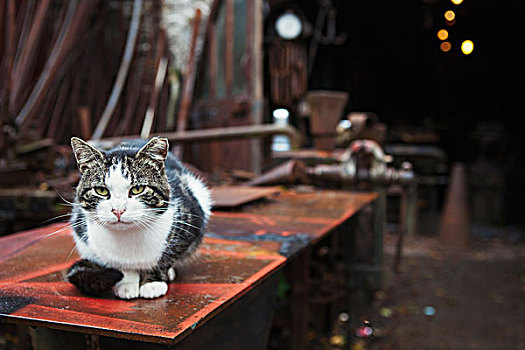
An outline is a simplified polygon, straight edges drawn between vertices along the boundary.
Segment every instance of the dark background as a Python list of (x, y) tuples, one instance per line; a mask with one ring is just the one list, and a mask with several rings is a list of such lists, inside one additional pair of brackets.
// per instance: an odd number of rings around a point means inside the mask
[[(445, 149), (451, 162), (459, 161), (471, 164), (482, 158), (489, 161), (505, 173), (505, 222), (524, 222), (519, 207), (524, 194), (525, 173), (523, 149), (525, 135), (521, 121), (523, 113), (525, 40), (523, 27), (525, 11), (525, 2), (516, 0), (465, 0), (461, 5), (453, 5), (450, 0), (374, 1), (333, 1), (338, 10), (337, 21), (338, 33), (345, 31), (349, 37), (343, 45), (320, 45), (309, 84), (309, 89), (332, 89), (348, 91), (350, 95), (347, 111), (360, 111), (375, 112), (391, 131), (397, 128), (418, 128), (439, 133), (438, 145)], [(477, 131), (486, 121), (497, 121), (489, 125), (502, 127), (483, 147)], [(313, 25), (319, 6), (318, 1), (300, 1), (299, 5)], [(441, 42), (436, 36), (438, 29), (448, 29), (452, 50), (443, 53), (439, 47)], [(460, 50), (461, 42), (467, 39), (474, 41), (474, 51), (466, 57)], [(449, 8), (457, 14), (454, 25), (448, 26), (443, 15)]]

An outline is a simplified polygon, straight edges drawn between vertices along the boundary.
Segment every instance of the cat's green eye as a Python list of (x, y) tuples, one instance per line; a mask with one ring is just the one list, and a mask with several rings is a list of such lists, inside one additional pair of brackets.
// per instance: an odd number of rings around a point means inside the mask
[(130, 192), (131, 194), (136, 195), (137, 195), (143, 192), (145, 188), (146, 187), (141, 185), (138, 185), (131, 187)]
[(95, 192), (99, 195), (103, 196), (107, 196), (109, 194), (109, 190), (107, 188), (103, 187), (95, 187)]

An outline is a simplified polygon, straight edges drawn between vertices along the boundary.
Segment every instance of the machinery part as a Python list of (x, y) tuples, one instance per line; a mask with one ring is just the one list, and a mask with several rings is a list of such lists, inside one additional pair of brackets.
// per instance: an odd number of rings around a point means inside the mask
[[(177, 143), (205, 142), (221, 140), (226, 140), (270, 136), (280, 134), (289, 136), (292, 148), (297, 149), (301, 143), (301, 137), (298, 131), (293, 126), (282, 126), (271, 124), (266, 124), (262, 125), (258, 125), (218, 128), (194, 130), (149, 135), (152, 137), (159, 136), (167, 138), (170, 142)], [(124, 140), (137, 139), (138, 135), (129, 135), (103, 139), (95, 143), (101, 147), (111, 147), (119, 143)]]
[(415, 175), (413, 171), (412, 166), (409, 162), (404, 162), (401, 168), (397, 169), (387, 166), (388, 158), (381, 147), (377, 142), (370, 140), (355, 140), (341, 157), (341, 163), (336, 165), (318, 165), (308, 170), (309, 177), (337, 181), (342, 181), (346, 183), (350, 183), (362, 181), (368, 181), (375, 184), (384, 184), (391, 183), (408, 184), (415, 181)]
[(336, 91), (310, 91), (307, 95), (307, 99), (310, 106), (311, 114), (310, 124), (315, 148), (319, 150), (331, 150), (335, 147), (336, 130), (337, 124), (340, 120), (348, 99), (348, 93)]
[(387, 169), (385, 159), (385, 154), (381, 146), (377, 142), (370, 140), (356, 140), (350, 144), (349, 148), (345, 152), (342, 157), (341, 169), (345, 177), (355, 178), (358, 174), (358, 170), (366, 170), (371, 180), (384, 177)]
[(247, 186), (268, 185), (273, 185), (287, 183), (293, 183), (297, 181), (304, 183), (308, 183), (309, 181), (307, 174), (307, 169), (304, 163), (300, 161), (294, 160), (289, 161), (285, 162), (280, 165), (261, 175), (243, 184)]

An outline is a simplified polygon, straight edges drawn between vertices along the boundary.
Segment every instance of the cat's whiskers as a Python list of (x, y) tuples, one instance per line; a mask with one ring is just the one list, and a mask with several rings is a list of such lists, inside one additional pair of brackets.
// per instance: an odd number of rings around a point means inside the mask
[(75, 250), (76, 250), (77, 246), (78, 243), (75, 241), (74, 245), (70, 251), (66, 259), (66, 261), (68, 261)]
[(184, 221), (173, 219), (174, 220), (173, 222), (177, 224), (183, 224), (185, 225), (196, 229), (199, 230), (200, 228), (194, 225), (188, 223)]
[(197, 236), (193, 233), (179, 226), (177, 226), (174, 222), (173, 227), (177, 229), (185, 232), (189, 234), (190, 236), (195, 237)]
[[(168, 208), (146, 208), (142, 210), (149, 211), (157, 211), (159, 210), (164, 211), (170, 209), (170, 207), (166, 207)], [(202, 216), (185, 212), (178, 212), (177, 214), (196, 217), (200, 219), (202, 219)], [(163, 201), (169, 205), (173, 206), (177, 206), (176, 207), (180, 205), (180, 201), (178, 200), (174, 201)]]
[(153, 217), (152, 217), (146, 213), (141, 217), (140, 218), (137, 222), (138, 223), (147, 229), (149, 230), (146, 232), (150, 232), (151, 229), (153, 229), (153, 226), (155, 218)]
[(67, 213), (65, 214), (59, 215), (48, 219), (42, 222), (42, 224), (44, 224), (57, 219), (60, 218), (70, 216), (73, 214), (71, 213)]
[[(202, 216), (190, 213), (183, 211), (179, 211), (178, 210), (177, 215), (181, 215), (197, 217), (197, 218), (202, 219)], [(170, 203), (172, 202), (167, 202)]]
[(85, 224), (85, 222), (81, 221), (76, 222), (76, 223), (68, 225), (48, 234), (41, 237), (41, 239), (46, 239), (52, 236), (60, 233), (74, 228), (83, 224)]
[[(69, 226), (72, 228), (73, 228), (83, 224), (87, 225), (88, 218), (86, 217), (83, 218), (83, 219), (78, 222)], [(75, 243), (71, 250), (66, 259), (67, 262), (71, 256), (76, 248), (78, 247), (78, 243), (76, 240)], [(93, 220), (93, 223), (98, 226), (101, 227), (101, 225), (95, 220)]]
[(78, 204), (61, 203), (56, 203), (56, 205), (67, 207), (72, 207), (80, 205)]
[[(175, 218), (174, 217), (172, 223), (175, 228), (183, 231), (188, 233), (189, 234), (193, 237), (195, 237), (195, 234), (182, 227), (177, 225), (178, 224), (186, 225), (186, 226), (200, 230), (200, 228), (198, 227), (181, 220), (178, 220)], [(147, 221), (152, 223), (155, 219), (155, 218), (148, 215), (145, 215), (144, 217)]]
[[(79, 203), (77, 203), (71, 202), (64, 198), (58, 191), (58, 190), (55, 189), (55, 191), (60, 198), (66, 203), (70, 206), (73, 207), (76, 205), (79, 205)], [(65, 204), (60, 203), (60, 204), (65, 205)]]
[(145, 220), (145, 216), (140, 217), (137, 221), (136, 219), (134, 222), (135, 223), (139, 226), (143, 228), (148, 228), (147, 224), (147, 220)]
[(98, 215), (95, 215), (92, 219), (94, 223), (98, 224), (100, 228), (101, 227), (104, 227), (107, 222), (102, 221), (99, 217)]
[(182, 212), (180, 213), (179, 214), (179, 215), (190, 216), (195, 217), (201, 219), (203, 219), (203, 217), (199, 215), (192, 214), (187, 212)]

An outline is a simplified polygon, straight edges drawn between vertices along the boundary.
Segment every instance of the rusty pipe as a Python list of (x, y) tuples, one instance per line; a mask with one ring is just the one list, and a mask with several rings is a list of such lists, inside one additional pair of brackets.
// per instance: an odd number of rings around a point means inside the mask
[(352, 183), (362, 181), (367, 181), (371, 183), (383, 184), (396, 183), (403, 185), (412, 184), (416, 182), (416, 177), (411, 167), (405, 167), (401, 169), (387, 168), (385, 172), (382, 176), (372, 176), (369, 169), (360, 169), (352, 176), (345, 172), (340, 164), (334, 165), (325, 165), (321, 164), (314, 167), (308, 168), (308, 175), (312, 180), (317, 179), (321, 179), (327, 181), (340, 181), (346, 183)]
[[(261, 125), (241, 126), (232, 127), (203, 129), (166, 133), (152, 134), (151, 137), (156, 136), (164, 137), (173, 143), (185, 143), (204, 142), (226, 140), (271, 136), (276, 135), (285, 135), (290, 137), (291, 145), (293, 149), (299, 148), (301, 141), (301, 136), (297, 129), (291, 126), (280, 126), (272, 124), (265, 124)], [(139, 135), (130, 135), (128, 136), (121, 136), (108, 138), (97, 140), (97, 144), (103, 146), (111, 146), (119, 143), (124, 140), (137, 139)]]
[(290, 160), (285, 162), (257, 177), (242, 184), (248, 186), (269, 185), (288, 184), (298, 181), (302, 183), (308, 182), (307, 169), (303, 162), (296, 160)]

